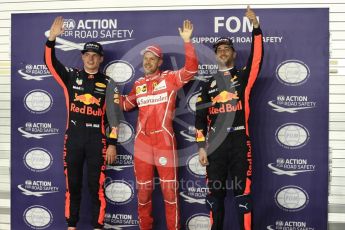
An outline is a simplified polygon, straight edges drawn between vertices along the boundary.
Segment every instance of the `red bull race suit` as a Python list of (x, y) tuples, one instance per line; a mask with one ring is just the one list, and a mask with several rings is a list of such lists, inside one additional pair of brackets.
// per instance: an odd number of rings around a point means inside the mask
[(254, 28), (252, 34), (251, 52), (249, 58), (245, 67), (240, 70), (235, 67), (223, 71), (219, 71), (208, 80), (202, 87), (201, 95), (197, 98), (196, 109), (197, 107), (195, 124), (196, 130), (196, 138), (199, 148), (206, 148), (209, 164), (206, 168), (207, 174), (207, 184), (209, 189), (209, 193), (206, 199), (206, 203), (211, 212), (211, 216), (212, 230), (222, 230), (224, 218), (224, 200), (228, 184), (226, 182), (229, 176), (231, 179), (231, 183), (237, 205), (240, 221), (239, 219), (241, 229), (247, 230), (251, 229), (251, 207), (250, 192), (252, 169), (252, 160), (251, 143), (249, 137), (248, 122), (250, 111), (249, 103), (251, 90), (256, 80), (260, 70), (263, 56), (263, 48), (262, 33), (260, 28)]
[(134, 166), (138, 192), (138, 208), (140, 229), (152, 229), (153, 219), (151, 214), (152, 210), (152, 199), (154, 168), (156, 167), (158, 172), (164, 199), (167, 228), (169, 230), (176, 229), (180, 229), (179, 207), (177, 185), (177, 170), (178, 160), (177, 156), (175, 135), (173, 131), (173, 121), (177, 91), (191, 79), (197, 71), (198, 65), (197, 59), (193, 45), (190, 43), (185, 43), (185, 66), (181, 69), (177, 71), (166, 71), (162, 72), (158, 71), (154, 74), (142, 77), (137, 80), (129, 94), (123, 98), (122, 104), (123, 110), (128, 111), (138, 106), (139, 111), (134, 148)]
[(76, 227), (79, 217), (79, 211), (81, 200), (81, 193), (84, 161), (87, 165), (87, 171), (88, 185), (92, 201), (92, 223), (95, 228), (102, 228), (106, 205), (104, 193), (105, 168), (106, 166), (105, 157), (107, 145), (115, 145), (117, 141), (117, 131), (118, 121), (114, 115), (110, 134), (107, 138), (105, 134), (107, 122), (106, 113), (106, 92), (111, 91), (113, 96), (113, 90), (108, 90), (107, 85), (111, 79), (107, 76), (99, 72), (95, 74), (89, 74), (84, 70), (79, 70), (66, 67), (59, 62), (55, 55), (55, 41), (46, 41), (44, 60), (47, 66), (54, 78), (62, 88), (65, 96), (67, 112), (67, 122), (64, 143), (64, 172), (66, 179), (65, 208), (65, 216), (69, 227)]

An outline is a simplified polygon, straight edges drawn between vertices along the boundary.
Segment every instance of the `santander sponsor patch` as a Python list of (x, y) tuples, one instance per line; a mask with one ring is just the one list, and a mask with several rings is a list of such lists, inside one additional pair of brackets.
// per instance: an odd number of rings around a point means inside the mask
[(137, 101), (138, 107), (142, 107), (145, 106), (158, 104), (163, 103), (168, 101), (168, 96), (167, 92), (164, 93), (155, 95), (151, 95), (140, 97), (137, 98)]

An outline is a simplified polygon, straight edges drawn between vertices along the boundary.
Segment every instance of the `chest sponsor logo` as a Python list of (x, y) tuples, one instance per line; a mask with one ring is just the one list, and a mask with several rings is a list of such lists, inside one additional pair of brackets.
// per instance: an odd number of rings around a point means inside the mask
[(167, 88), (166, 83), (165, 79), (164, 81), (163, 79), (162, 81), (154, 86), (154, 91), (153, 89), (154, 93), (156, 91), (162, 90)]
[(217, 103), (224, 103), (237, 99), (239, 99), (237, 91), (234, 93), (230, 92), (223, 90), (225, 91), (223, 91), (216, 96), (217, 97), (212, 98), (212, 105), (216, 104)]
[(209, 114), (213, 115), (222, 113), (235, 112), (241, 110), (243, 110), (242, 103), (241, 101), (238, 101), (236, 105), (226, 104), (222, 104), (218, 107), (220, 108), (210, 107), (209, 110)]
[(90, 94), (86, 94), (78, 95), (76, 92), (75, 95), (74, 101), (79, 102), (81, 102), (86, 105), (90, 105), (97, 104), (95, 105), (100, 106), (101, 100), (101, 98), (96, 98)]
[(146, 94), (147, 92), (147, 85), (145, 84), (141, 85), (136, 87), (136, 95)]
[(159, 104), (164, 103), (168, 101), (168, 96), (167, 92), (164, 93), (155, 95), (151, 95), (139, 97), (138, 96), (137, 101), (138, 107), (141, 107), (151, 105)]
[(96, 82), (95, 85), (96, 87), (103, 88), (103, 89), (106, 88), (106, 84), (100, 82)]
[(78, 86), (81, 86), (83, 82), (83, 80), (79, 78), (76, 78), (76, 82)]

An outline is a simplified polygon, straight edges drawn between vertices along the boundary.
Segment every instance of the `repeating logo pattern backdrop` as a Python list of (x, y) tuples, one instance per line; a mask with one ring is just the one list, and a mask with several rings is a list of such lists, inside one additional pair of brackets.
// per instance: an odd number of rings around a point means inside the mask
[[(260, 9), (256, 10), (264, 35), (265, 55), (261, 73), (251, 95), (251, 108), (250, 130), (253, 144), (254, 174), (253, 194), (254, 200), (254, 229), (278, 229), (327, 229), (328, 135), (328, 62), (329, 46), (328, 9)], [(190, 19), (194, 25), (194, 37), (192, 41), (196, 47), (199, 60), (199, 70), (194, 79), (179, 91), (174, 123), (178, 144), (179, 164), (181, 224), (183, 229), (198, 230), (208, 229), (210, 224), (204, 198), (208, 192), (205, 183), (205, 170), (198, 162), (197, 147), (194, 140), (195, 130), (194, 126), (195, 104), (202, 82), (215, 72), (217, 67), (211, 45), (217, 37), (227, 36), (233, 39), (238, 55), (237, 66), (243, 66), (249, 54), (251, 38), (249, 22), (244, 16), (245, 9), (221, 9), (217, 10), (190, 10), (78, 13), (63, 13), (66, 28), (64, 34), (57, 39), (56, 49), (58, 58), (68, 67), (82, 67), (80, 51), (86, 41), (94, 40), (102, 43), (105, 50), (104, 72), (117, 82), (122, 93), (127, 94), (136, 79), (143, 75), (140, 51), (149, 44), (159, 44), (165, 53), (163, 69), (178, 69), (184, 65), (183, 41), (177, 35), (184, 19)], [(59, 13), (44, 14), (12, 14), (12, 93), (11, 148), (12, 152), (11, 195), (12, 229), (61, 229), (65, 228), (64, 211), (64, 197), (65, 183), (62, 158), (66, 113), (63, 91), (54, 80), (43, 62), (44, 44), (52, 21)], [(138, 229), (137, 203), (133, 165), (133, 145), (137, 113), (133, 111), (125, 114), (120, 126), (118, 157), (115, 164), (107, 166), (107, 178), (105, 184), (105, 191), (108, 206), (105, 217), (105, 227), (109, 229)], [(165, 229), (162, 195), (157, 180), (154, 201), (155, 229)], [(81, 229), (89, 229), (89, 205), (85, 182), (80, 225)], [(236, 216), (230, 196), (226, 229), (237, 229)]]

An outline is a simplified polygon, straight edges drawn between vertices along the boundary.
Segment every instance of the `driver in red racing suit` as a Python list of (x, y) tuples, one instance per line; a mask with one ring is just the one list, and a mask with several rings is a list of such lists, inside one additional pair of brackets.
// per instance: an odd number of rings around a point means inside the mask
[(186, 56), (184, 67), (177, 71), (167, 71), (161, 72), (159, 69), (163, 61), (160, 47), (156, 45), (146, 47), (142, 52), (143, 56), (143, 67), (145, 72), (145, 76), (140, 78), (135, 82), (133, 87), (128, 96), (124, 96), (121, 103), (124, 111), (128, 111), (136, 107), (139, 108), (138, 122), (134, 148), (134, 168), (136, 177), (138, 192), (138, 208), (140, 229), (152, 229), (153, 222), (152, 211), (152, 195), (153, 187), (154, 167), (156, 167), (158, 172), (165, 204), (165, 210), (167, 226), (167, 230), (180, 229), (179, 210), (179, 206), (177, 190), (177, 171), (176, 167), (178, 163), (176, 148), (176, 142), (173, 130), (173, 120), (176, 96), (177, 91), (191, 79), (197, 71), (198, 63), (194, 48), (190, 41), (193, 29), (191, 21), (185, 20), (182, 29), (179, 28), (180, 36), (184, 40)]

